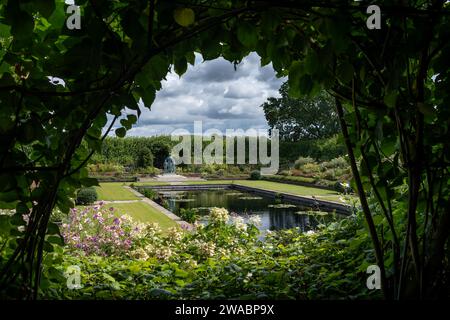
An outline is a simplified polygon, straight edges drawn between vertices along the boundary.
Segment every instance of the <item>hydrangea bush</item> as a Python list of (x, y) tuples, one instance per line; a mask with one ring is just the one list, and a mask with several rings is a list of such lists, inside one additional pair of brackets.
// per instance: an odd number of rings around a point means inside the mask
[(98, 205), (81, 208), (72, 208), (69, 214), (68, 221), (61, 226), (61, 233), (68, 248), (74, 250), (80, 250), (87, 254), (94, 254), (104, 256), (125, 254), (135, 246), (136, 242), (144, 236), (145, 224), (135, 222), (130, 216), (126, 215), (118, 216), (115, 208), (105, 206), (102, 201)]
[[(360, 298), (377, 297), (378, 293), (368, 291), (365, 285), (367, 263), (374, 260), (368, 237), (359, 231), (362, 225), (361, 217), (354, 217), (335, 222), (314, 232), (302, 233), (297, 229), (268, 232), (264, 241), (259, 240), (259, 217), (253, 216), (245, 220), (221, 208), (212, 208), (207, 225), (196, 223), (190, 232), (177, 227), (163, 231), (157, 224), (141, 224), (134, 222), (127, 216), (117, 217), (113, 209), (101, 205), (93, 207), (72, 211), (68, 223), (63, 226), (63, 233), (66, 240), (66, 247), (60, 262), (48, 261), (49, 268), (44, 270), (44, 285), (41, 289), (43, 298), (64, 299), (225, 299), (233, 298), (246, 299), (302, 299), (333, 298)], [(68, 289), (63, 275), (68, 266), (80, 266), (82, 288), (75, 290)]]

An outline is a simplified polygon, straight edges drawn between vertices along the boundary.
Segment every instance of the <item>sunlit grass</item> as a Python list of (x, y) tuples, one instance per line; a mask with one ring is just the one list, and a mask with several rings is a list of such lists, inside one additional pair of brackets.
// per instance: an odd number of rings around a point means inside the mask
[(109, 182), (105, 183), (100, 183), (100, 187), (95, 187), (98, 195), (98, 200), (114, 201), (115, 200), (136, 200), (141, 199), (128, 189), (124, 188), (125, 184), (124, 183)]
[(159, 211), (148, 204), (142, 201), (137, 202), (121, 203), (111, 203), (106, 205), (109, 207), (114, 207), (117, 211), (117, 215), (127, 214), (131, 216), (134, 220), (147, 223), (152, 223), (156, 222), (163, 230), (172, 227), (177, 226), (177, 223)]

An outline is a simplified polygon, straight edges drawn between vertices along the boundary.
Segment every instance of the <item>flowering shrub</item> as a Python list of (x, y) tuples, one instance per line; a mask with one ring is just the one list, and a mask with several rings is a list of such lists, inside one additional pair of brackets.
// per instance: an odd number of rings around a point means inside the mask
[[(375, 260), (367, 234), (360, 232), (363, 226), (361, 217), (353, 217), (333, 223), (318, 230), (302, 233), (297, 229), (268, 232), (264, 241), (258, 240), (259, 231), (256, 226), (260, 223), (259, 217), (254, 216), (244, 219), (221, 208), (212, 208), (208, 224), (195, 223), (193, 231), (187, 232), (179, 228), (171, 228), (163, 232), (157, 224), (136, 224), (126, 217), (115, 220), (114, 212), (102, 206), (71, 211), (70, 222), (63, 228), (67, 246), (61, 263), (49, 262), (52, 267), (44, 272), (46, 286), (42, 286), (43, 298), (112, 299), (306, 299), (327, 299), (379, 297), (379, 292), (370, 291), (365, 287), (366, 267)], [(81, 271), (81, 289), (69, 290), (66, 286), (66, 279), (56, 273), (63, 274), (67, 266), (78, 265)], [(97, 246), (92, 237), (106, 231), (111, 240), (102, 237), (104, 246)], [(124, 232), (123, 236), (115, 227), (111, 232), (109, 227), (119, 225)], [(114, 232), (119, 234), (118, 243), (115, 239)]]
[(61, 233), (67, 246), (72, 249), (79, 249), (83, 251), (87, 254), (95, 254), (104, 256), (122, 254), (126, 254), (129, 249), (132, 248), (136, 241), (142, 237), (145, 225), (134, 222), (129, 215), (117, 216), (116, 211), (113, 207), (107, 208), (102, 202), (99, 205), (87, 207), (82, 209), (74, 208), (70, 211), (67, 223), (64, 223), (61, 228)]
[(228, 212), (226, 209), (222, 208), (216, 208), (216, 207), (211, 209), (209, 217), (211, 222), (216, 223), (225, 223), (228, 221), (229, 217)]

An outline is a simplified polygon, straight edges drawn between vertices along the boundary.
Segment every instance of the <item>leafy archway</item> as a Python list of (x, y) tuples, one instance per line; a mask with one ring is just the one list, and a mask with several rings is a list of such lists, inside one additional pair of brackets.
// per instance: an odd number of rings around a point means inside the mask
[[(222, 56), (229, 61), (238, 62), (251, 51), (257, 51), (264, 64), (271, 62), (279, 75), (288, 76), (291, 96), (312, 95), (325, 88), (334, 96), (353, 171), (355, 188), (358, 192), (382, 277), (382, 287), (387, 298), (435, 296), (445, 287), (450, 219), (449, 188), (449, 116), (448, 103), (450, 36), (448, 3), (442, 0), (424, 1), (379, 1), (383, 15), (381, 30), (369, 30), (366, 26), (366, 7), (360, 3), (346, 0), (329, 2), (305, 1), (248, 1), (226, 0), (211, 1), (103, 0), (80, 0), (76, 3), (81, 6), (81, 29), (67, 29), (66, 24), (66, 7), (63, 0), (29, 1), (2, 0), (0, 4), (1, 25), (0, 82), (1, 117), (0, 122), (0, 199), (2, 207), (14, 207), (16, 211), (13, 229), (25, 224), (21, 215), (31, 212), (26, 231), (4, 245), (2, 249), (0, 284), (6, 295), (37, 297), (43, 252), (59, 241), (57, 226), (48, 222), (55, 205), (67, 212), (72, 205), (70, 198), (78, 187), (96, 184), (84, 168), (90, 156), (100, 148), (108, 113), (119, 119), (125, 106), (140, 113), (137, 102), (140, 98), (149, 109), (171, 64), (180, 76), (194, 60), (194, 51), (200, 52), (206, 60)], [(115, 134), (122, 137), (138, 118), (129, 114)], [(64, 79), (64, 85), (49, 81), (47, 76)]]

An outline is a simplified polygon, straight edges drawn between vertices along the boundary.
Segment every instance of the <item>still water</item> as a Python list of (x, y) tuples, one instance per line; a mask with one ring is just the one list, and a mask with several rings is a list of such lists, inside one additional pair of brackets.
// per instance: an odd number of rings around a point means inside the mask
[(319, 212), (313, 208), (300, 206), (295, 204), (250, 193), (233, 190), (212, 189), (209, 190), (160, 192), (160, 194), (165, 200), (165, 204), (169, 210), (177, 214), (179, 213), (181, 208), (196, 208), (199, 215), (207, 216), (211, 207), (221, 207), (225, 208), (232, 214), (236, 214), (241, 216), (245, 219), (252, 215), (258, 215), (261, 219), (261, 224), (259, 227), (260, 231), (285, 229), (297, 227), (302, 231), (314, 230), (318, 224), (333, 221), (341, 217), (333, 213)]

